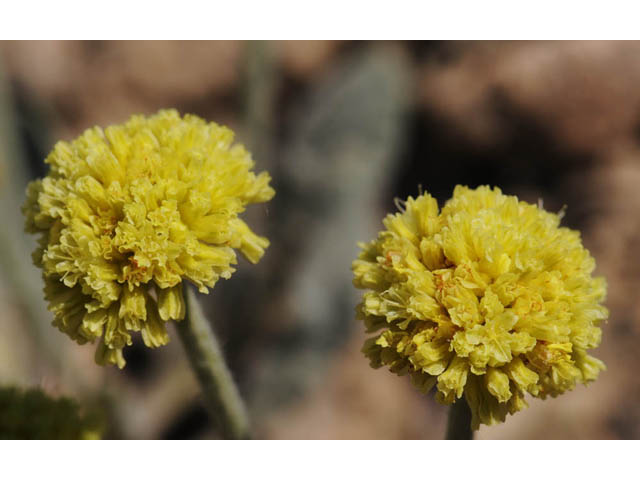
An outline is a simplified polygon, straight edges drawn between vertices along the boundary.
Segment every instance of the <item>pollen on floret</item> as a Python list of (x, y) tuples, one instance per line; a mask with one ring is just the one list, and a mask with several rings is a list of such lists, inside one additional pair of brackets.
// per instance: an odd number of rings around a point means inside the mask
[(51, 168), (46, 178), (29, 183), (23, 211), (26, 217), (26, 231), (39, 234), (39, 247), (33, 254), (34, 263), (42, 269), (45, 286), (45, 297), (54, 316), (53, 324), (79, 343), (100, 341), (95, 355), (97, 363), (124, 366), (123, 348), (132, 343), (132, 334), (139, 331), (146, 346), (157, 347), (169, 342), (166, 321), (184, 319), (183, 281), (189, 281), (205, 294), (221, 278), (228, 279), (235, 270), (237, 249), (253, 264), (260, 260), (269, 244), (266, 238), (256, 235), (239, 216), (249, 204), (269, 201), (274, 195), (268, 172), (254, 173), (252, 156), (242, 145), (233, 143), (234, 132), (227, 128), (191, 115), (180, 116), (176, 110), (163, 110), (149, 117), (134, 115), (125, 124), (90, 128), (72, 142), (59, 141), (45, 160)]
[(388, 215), (383, 221), (385, 228), (374, 241), (359, 244), (362, 251), (352, 266), (355, 287), (366, 290), (356, 315), (375, 336), (366, 341), (363, 350), (375, 369), (386, 365), (393, 373), (410, 375), (415, 386), (425, 393), (435, 386), (437, 390), (436, 400), (446, 404), (466, 400), (472, 411), (474, 428), (504, 421), (505, 417), (526, 407), (525, 394), (542, 398), (559, 395), (581, 383), (593, 381), (606, 366), (587, 352), (599, 345), (601, 336), (600, 323), (609, 315), (602, 303), (607, 289), (604, 278), (591, 276), (596, 263), (581, 243), (579, 232), (560, 226), (561, 216), (502, 193), (499, 188), (457, 186), (452, 197), (441, 210), (428, 192), (397, 203), (400, 213)]

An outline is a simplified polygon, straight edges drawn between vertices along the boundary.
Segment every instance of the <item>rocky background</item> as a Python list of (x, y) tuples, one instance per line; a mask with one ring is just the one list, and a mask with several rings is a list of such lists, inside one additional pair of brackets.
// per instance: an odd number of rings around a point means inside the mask
[(543, 199), (545, 208), (554, 212), (567, 205), (565, 224), (580, 231), (609, 285), (607, 305), (611, 312), (597, 356), (609, 367), (595, 383), (548, 401), (530, 400), (530, 407), (498, 426), (480, 428), (477, 438), (640, 438), (640, 305), (634, 301), (640, 286), (640, 61), (640, 42), (291, 42), (0, 42), (0, 385), (39, 386), (53, 395), (70, 395), (91, 408), (102, 408), (109, 420), (108, 438), (216, 438), (219, 433), (200, 402), (199, 390), (175, 334), (169, 346), (152, 351), (139, 344), (124, 350), (128, 363), (124, 371), (93, 364), (93, 346), (77, 346), (50, 325), (51, 317), (42, 302), (41, 281), (29, 257), (35, 241), (23, 234), (20, 209), (27, 180), (45, 174), (43, 159), (57, 139), (72, 139), (89, 126), (123, 122), (133, 113), (149, 114), (168, 106), (231, 126), (255, 156), (258, 170), (270, 170), (277, 193), (273, 201), (248, 212), (252, 227), (271, 238), (271, 246), (257, 267), (241, 261), (238, 272), (201, 300), (214, 325), (252, 415), (257, 439), (443, 438), (447, 409), (414, 390), (407, 379), (370, 368), (360, 349), (365, 333), (353, 317), (358, 294), (351, 285), (350, 261), (357, 255), (356, 241), (373, 238), (385, 213), (395, 209), (393, 199), (417, 194), (420, 186), (444, 202), (456, 184), (491, 184), (532, 203)]

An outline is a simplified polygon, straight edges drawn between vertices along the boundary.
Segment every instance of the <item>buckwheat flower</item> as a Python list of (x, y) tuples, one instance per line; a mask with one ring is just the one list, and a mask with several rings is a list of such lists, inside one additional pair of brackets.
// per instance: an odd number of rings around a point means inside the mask
[(415, 198), (409, 197), (401, 212), (384, 218), (384, 229), (372, 243), (360, 244), (362, 251), (352, 265), (355, 287), (367, 290), (357, 308), (357, 317), (364, 321), (367, 332), (378, 332), (365, 343), (363, 350), (374, 368), (385, 366), (398, 375), (410, 375), (414, 384), (425, 393), (435, 386), (437, 399), (446, 405), (465, 400), (471, 408), (473, 429), (503, 421), (508, 413), (512, 414), (526, 407), (525, 393), (542, 398), (555, 396), (596, 379), (605, 364), (587, 353), (601, 341), (600, 322), (608, 316), (608, 310), (600, 304), (605, 296), (605, 279), (591, 277), (596, 263), (581, 243), (579, 232), (560, 226), (560, 216), (485, 186), (473, 189), (457, 185), (451, 198), (439, 212), (436, 200), (426, 193)]
[(21, 439), (67, 439), (71, 440), (90, 439), (101, 439), (104, 428), (103, 420), (97, 412), (84, 413), (75, 401), (67, 397), (51, 398), (40, 390), (34, 389), (23, 391), (10, 387), (0, 388), (0, 439), (16, 440)]
[(125, 366), (122, 349), (132, 343), (132, 333), (139, 331), (146, 346), (157, 347), (169, 342), (166, 321), (184, 319), (183, 281), (189, 281), (205, 293), (221, 278), (229, 278), (235, 269), (237, 249), (252, 263), (258, 262), (269, 244), (268, 240), (255, 234), (239, 216), (248, 204), (266, 202), (274, 196), (268, 173), (253, 173), (254, 163), (248, 151), (240, 144), (233, 144), (234, 133), (228, 128), (207, 122), (193, 115), (180, 116), (175, 110), (163, 110), (150, 117), (135, 115), (122, 125), (90, 128), (72, 142), (58, 142), (46, 159), (50, 166), (49, 175), (28, 185), (25, 207), (26, 231), (40, 234), (40, 246), (33, 254), (34, 263), (43, 270), (45, 297), (54, 316), (53, 324), (80, 344), (100, 339), (95, 361)]

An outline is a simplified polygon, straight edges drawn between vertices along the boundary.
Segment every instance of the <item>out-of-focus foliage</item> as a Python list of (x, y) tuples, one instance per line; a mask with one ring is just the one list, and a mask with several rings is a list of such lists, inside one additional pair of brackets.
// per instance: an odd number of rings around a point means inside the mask
[(38, 389), (34, 389), (23, 391), (13, 387), (0, 388), (0, 439), (50, 439), (54, 440), (61, 439), (73, 440), (88, 439), (100, 439), (104, 430), (104, 420), (99, 413), (95, 412), (87, 414), (82, 413), (79, 406), (74, 400), (64, 397), (54, 399)]

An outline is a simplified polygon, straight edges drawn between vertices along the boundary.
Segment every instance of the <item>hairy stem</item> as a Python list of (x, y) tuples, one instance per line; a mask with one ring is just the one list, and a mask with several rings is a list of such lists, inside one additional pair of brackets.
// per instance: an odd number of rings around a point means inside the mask
[(250, 435), (249, 421), (245, 406), (223, 357), (219, 344), (211, 327), (200, 307), (195, 294), (191, 288), (185, 288), (186, 306), (185, 320), (177, 322), (177, 329), (192, 367), (200, 383), (207, 407), (212, 415), (219, 421), (224, 438), (229, 439), (248, 439)]
[(463, 397), (450, 406), (446, 435), (446, 440), (473, 440), (473, 432), (471, 428), (471, 411), (466, 400)]

